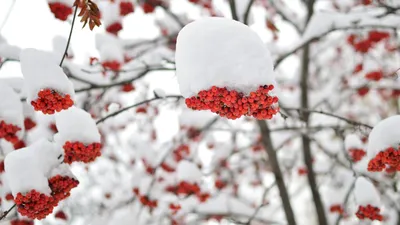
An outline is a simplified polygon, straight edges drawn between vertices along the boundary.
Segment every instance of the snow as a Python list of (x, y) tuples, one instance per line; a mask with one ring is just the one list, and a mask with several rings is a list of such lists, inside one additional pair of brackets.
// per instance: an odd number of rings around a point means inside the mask
[(69, 168), (71, 168), (66, 164), (60, 164), (60, 165), (56, 167), (53, 169), (48, 177), (50, 178), (55, 176), (57, 175), (61, 175), (63, 177), (69, 177), (75, 179), (77, 179), (73, 174)]
[(385, 149), (391, 146), (395, 147), (399, 146), (400, 142), (400, 115), (396, 115), (387, 118), (379, 122), (372, 130), (369, 135), (368, 141), (367, 153), (369, 158), (373, 158), (376, 154)]
[(90, 114), (83, 110), (74, 106), (60, 112), (55, 115), (57, 130), (58, 128), (58, 133), (54, 136), (54, 140), (58, 143), (62, 145), (67, 141), (76, 141), (81, 142), (85, 144), (89, 144), (97, 142), (100, 142), (101, 138), (100, 134), (98, 130), (95, 122), (92, 118)]
[(122, 44), (118, 38), (113, 35), (109, 34), (96, 34), (95, 38), (95, 42), (96, 48), (99, 51), (100, 57), (101, 62), (115, 60), (121, 63), (125, 62), (124, 61), (124, 51), (122, 45)]
[(206, 111), (195, 111), (190, 109), (184, 108), (180, 116), (179, 117), (179, 121), (180, 125), (197, 128), (200, 129), (204, 127), (204, 126), (215, 118), (215, 116), (212, 112)]
[[(14, 125), (16, 125), (23, 130), (24, 127), (23, 108), (22, 104), (18, 95), (13, 89), (13, 88), (6, 84), (0, 79), (0, 121), (4, 120), (6, 123), (10, 123)], [(21, 137), (22, 133), (20, 130), (17, 135)]]
[(346, 136), (345, 141), (345, 146), (346, 150), (353, 149), (351, 148), (361, 149), (363, 148), (363, 144), (358, 135), (354, 134), (350, 134)]
[(166, 95), (165, 91), (159, 88), (155, 88), (157, 89), (154, 89), (154, 92), (155, 96), (162, 98), (165, 98), (166, 96)]
[(22, 50), (18, 47), (13, 45), (10, 45), (6, 43), (0, 43), (0, 57), (3, 57), (9, 59), (17, 60), (19, 59), (19, 55), (21, 51)]
[(247, 26), (239, 22), (224, 18), (210, 17), (200, 19), (185, 26), (178, 35), (176, 50), (176, 72), (181, 93), (185, 97), (195, 96), (199, 91), (208, 89), (214, 86), (221, 87), (225, 87), (249, 94), (251, 91), (255, 91), (260, 85), (271, 84), (275, 84), (273, 66), (272, 60), (269, 52), (266, 48), (258, 35)]
[(192, 182), (196, 183), (201, 181), (202, 175), (202, 174), (197, 165), (192, 162), (185, 160), (181, 160), (183, 161), (180, 161), (177, 167), (177, 172), (178, 180), (181, 181)]
[(58, 156), (62, 153), (55, 146), (54, 144), (45, 139), (41, 139), (28, 147), (9, 153), (5, 159), (5, 164), (6, 178), (13, 195), (16, 196), (18, 192), (25, 193), (33, 189), (45, 194), (50, 194), (50, 189), (48, 185), (48, 180), (51, 170), (59, 164)]
[(105, 28), (112, 24), (116, 22), (118, 22), (122, 23), (121, 21), (119, 5), (119, 1), (115, 2), (105, 1), (98, 3), (98, 6), (101, 12), (101, 18)]
[(40, 90), (48, 88), (55, 90), (63, 94), (69, 94), (73, 100), (74, 98), (74, 88), (72, 83), (67, 77), (64, 72), (62, 68), (58, 66), (59, 62), (59, 58), (53, 53), (36, 50), (36, 49), (29, 48), (23, 50), (20, 55), (21, 69), (24, 77), (26, 81), (25, 83), (27, 91), (27, 101), (29, 102), (37, 98), (37, 94)]
[(380, 206), (380, 203), (379, 194), (374, 186), (370, 181), (363, 177), (360, 177), (356, 180), (354, 192), (357, 204), (360, 205), (365, 206), (369, 204), (373, 206), (378, 207)]

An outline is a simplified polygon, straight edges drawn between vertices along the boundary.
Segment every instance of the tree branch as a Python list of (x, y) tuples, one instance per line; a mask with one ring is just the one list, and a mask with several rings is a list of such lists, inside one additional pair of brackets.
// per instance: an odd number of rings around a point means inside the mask
[(7, 217), (7, 216), (16, 206), (16, 204), (14, 204), (14, 205), (7, 210), (8, 211), (3, 212), (3, 213), (0, 217), (0, 221)]
[(244, 24), (248, 25), (248, 21), (252, 5), (253, 5), (254, 1), (255, 0), (250, 0), (247, 6), (244, 16)]
[(234, 20), (239, 21), (239, 19), (237, 13), (235, 0), (229, 0), (230, 9), (231, 11), (233, 21)]
[(275, 176), (275, 180), (279, 190), (282, 202), (283, 208), (289, 225), (297, 225), (295, 218), (293, 210), (291, 205), (290, 200), (284, 180), (282, 172), (280, 168), (279, 163), (270, 135), (270, 131), (266, 121), (259, 120), (257, 122), (261, 133), (263, 146), (267, 153), (273, 172)]
[(169, 98), (174, 98), (179, 99), (183, 97), (179, 95), (168, 95), (170, 96), (160, 97), (155, 97), (151, 99), (148, 99), (130, 106), (123, 108), (115, 112), (110, 114), (103, 118), (97, 121), (96, 124), (99, 124), (110, 118), (115, 116), (123, 112), (138, 106), (158, 100)]
[(75, 6), (74, 15), (73, 13), (73, 18), (70, 30), (69, 36), (68, 38), (66, 47), (63, 55), (59, 65), (61, 67), (66, 56), (68, 52), (68, 50), (72, 36), (74, 26), (77, 12), (78, 10), (78, 6)]

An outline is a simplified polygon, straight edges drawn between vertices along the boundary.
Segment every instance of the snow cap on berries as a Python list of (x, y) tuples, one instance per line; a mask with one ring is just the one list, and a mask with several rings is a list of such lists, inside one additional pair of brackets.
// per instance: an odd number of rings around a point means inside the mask
[(248, 94), (263, 85), (275, 85), (272, 59), (268, 50), (263, 43), (258, 35), (247, 26), (239, 22), (230, 19), (214, 17), (210, 17), (197, 20), (185, 26), (178, 35), (176, 50), (176, 70), (180, 91), (185, 98), (197, 95), (202, 90), (207, 90), (214, 86), (222, 88), (224, 87)]
[(58, 92), (62, 95), (68, 94), (73, 100), (74, 96), (74, 90), (72, 82), (68, 79), (62, 68), (58, 65), (59, 63), (59, 57), (53, 53), (41, 51), (35, 49), (29, 48), (23, 50), (20, 55), (21, 69), (26, 82), (25, 81), (27, 92), (27, 101), (30, 102), (37, 99), (39, 92), (44, 89), (49, 89)]
[(183, 161), (180, 161), (177, 168), (177, 172), (178, 180), (180, 181), (195, 182), (193, 183), (199, 182), (201, 181), (202, 175), (201, 171), (200, 170), (196, 164), (192, 162), (185, 160), (181, 160)]
[(363, 177), (358, 177), (355, 184), (355, 188), (354, 191), (356, 199), (358, 205), (366, 206), (367, 205), (371, 205), (377, 207), (381, 206), (380, 205), (380, 201), (379, 194), (375, 187), (374, 186), (370, 181)]
[(363, 145), (361, 139), (355, 134), (350, 134), (346, 136), (345, 141), (345, 146), (346, 150), (353, 149), (362, 149), (363, 147)]
[(372, 130), (369, 135), (368, 142), (367, 153), (369, 158), (375, 158), (376, 154), (390, 147), (394, 147), (396, 150), (400, 143), (400, 115), (396, 115), (387, 118), (379, 122)]
[(121, 65), (124, 61), (124, 51), (122, 45), (120, 41), (116, 36), (109, 34), (96, 34), (95, 39), (95, 44), (96, 48), (99, 52), (100, 56), (100, 60), (101, 62), (112, 61), (116, 61), (120, 63)]
[[(18, 95), (13, 89), (13, 88), (3, 82), (0, 82), (0, 122), (3, 121), (8, 124), (11, 124), (23, 129), (23, 119), (24, 121), (23, 114), (23, 108), (22, 104)], [(18, 132), (17, 135), (19, 138), (24, 133), (22, 132)]]
[(8, 154), (5, 159), (5, 164), (6, 178), (13, 195), (16, 196), (18, 192), (23, 194), (33, 190), (49, 195), (51, 192), (48, 183), (48, 177), (52, 169), (61, 163), (58, 158), (61, 153), (55, 146), (54, 144), (42, 138), (41, 140), (37, 141), (28, 147), (17, 150), (19, 151), (14, 151)]
[(80, 142), (86, 144), (98, 143), (101, 141), (101, 137), (95, 122), (89, 113), (79, 108), (73, 106), (67, 110), (62, 111), (55, 115), (57, 130), (58, 128), (58, 133), (54, 136), (54, 140), (58, 143), (62, 145), (67, 141), (76, 142)]

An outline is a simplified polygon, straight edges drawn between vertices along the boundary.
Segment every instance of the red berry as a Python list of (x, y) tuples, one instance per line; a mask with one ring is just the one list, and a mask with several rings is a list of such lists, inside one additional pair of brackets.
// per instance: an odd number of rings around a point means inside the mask
[(69, 94), (67, 94), (63, 96), (59, 93), (53, 90), (49, 89), (43, 89), (38, 93), (38, 97), (35, 101), (31, 101), (31, 105), (33, 106), (36, 111), (40, 111), (45, 114), (53, 114), (56, 112), (70, 108), (74, 103)]
[(69, 15), (71, 15), (73, 11), (72, 7), (69, 6), (65, 4), (59, 2), (55, 2), (53, 3), (49, 3), (49, 6), (52, 13), (54, 14), (55, 18), (60, 19), (58, 20), (66, 21)]
[(93, 161), (98, 157), (101, 155), (101, 147), (102, 147), (100, 143), (94, 143), (87, 145), (84, 144), (80, 142), (71, 142), (67, 141), (64, 145), (63, 147), (65, 155), (64, 158), (64, 162), (68, 164), (70, 164), (77, 161), (80, 162), (88, 163)]

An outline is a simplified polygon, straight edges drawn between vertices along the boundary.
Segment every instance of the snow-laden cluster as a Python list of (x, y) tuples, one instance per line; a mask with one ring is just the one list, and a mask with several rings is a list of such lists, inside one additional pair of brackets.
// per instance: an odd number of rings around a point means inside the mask
[(53, 114), (56, 112), (67, 109), (73, 105), (74, 93), (74, 88), (72, 82), (67, 77), (62, 68), (58, 65), (59, 59), (56, 54), (33, 49), (24, 49), (20, 56), (21, 68), (25, 81), (27, 96), (27, 101), (33, 105), (36, 111), (40, 111), (46, 114)]
[(383, 217), (380, 213), (380, 201), (379, 194), (374, 186), (370, 181), (363, 177), (359, 177), (356, 181), (354, 190), (356, 201), (359, 207), (357, 213), (356, 211), (356, 216), (360, 219), (365, 219), (382, 221)]
[(123, 66), (124, 62), (124, 53), (122, 45), (120, 40), (116, 37), (112, 35), (108, 34), (97, 34), (95, 38), (95, 43), (96, 47), (99, 52), (100, 56), (100, 62), (104, 69), (108, 69), (114, 71), (119, 71), (122, 66)]
[(346, 136), (345, 141), (345, 147), (353, 162), (357, 162), (361, 160), (366, 154), (366, 152), (362, 142), (358, 136), (354, 134), (350, 134)]
[(23, 134), (24, 127), (23, 108), (22, 104), (18, 95), (13, 89), (13, 88), (3, 82), (0, 82), (0, 139), (4, 139), (9, 142), (15, 144), (20, 140)]
[(73, 12), (73, 8), (72, 8), (74, 1), (72, 0), (47, 0), (50, 10), (53, 14), (55, 18), (60, 20), (62, 21), (66, 21), (68, 18)]
[(44, 139), (40, 139), (28, 147), (14, 151), (8, 154), (5, 160), (6, 181), (9, 186), (19, 213), (32, 219), (43, 219), (52, 212), (54, 207), (62, 200), (69, 196), (71, 190), (79, 184), (66, 165), (60, 164), (61, 152), (54, 143)]
[(247, 26), (239, 22), (228, 19), (211, 17), (200, 19), (185, 26), (178, 34), (176, 50), (176, 70), (180, 91), (185, 98), (188, 107), (195, 110), (208, 110), (230, 119), (237, 119), (243, 115), (252, 116), (258, 119), (271, 119), (278, 111), (277, 103), (278, 99), (273, 93), (275, 83), (272, 59), (269, 52), (266, 48), (258, 35)]
[(379, 122), (372, 130), (369, 135), (369, 140), (367, 150), (368, 157), (370, 161), (368, 165), (368, 170), (375, 172), (385, 170), (388, 172), (400, 171), (400, 163), (399, 159), (400, 153), (400, 131), (398, 128), (400, 125), (400, 115), (396, 115), (387, 118)]
[(56, 114), (56, 125), (58, 132), (54, 137), (54, 139), (59, 145), (63, 146), (65, 154), (64, 157), (64, 162), (69, 164), (75, 161), (81, 161), (87, 163), (94, 160), (101, 155), (101, 137), (95, 122), (89, 113), (77, 107), (71, 107), (71, 108)]

